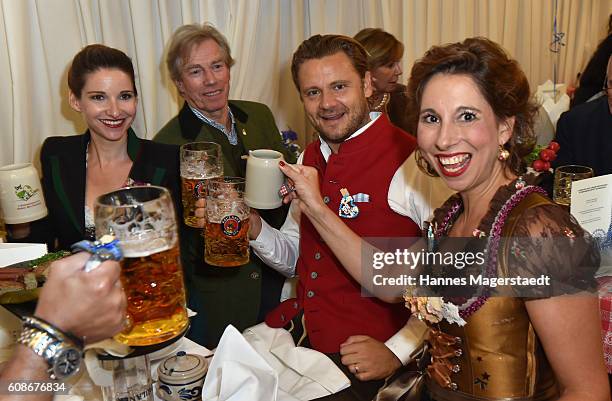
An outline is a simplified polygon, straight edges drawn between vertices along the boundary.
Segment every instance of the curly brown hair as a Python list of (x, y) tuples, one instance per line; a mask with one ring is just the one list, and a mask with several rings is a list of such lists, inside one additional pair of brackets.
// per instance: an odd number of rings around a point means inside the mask
[[(510, 152), (510, 156), (505, 162), (507, 167), (516, 174), (524, 174), (526, 167), (523, 158), (530, 153), (535, 143), (533, 124), (538, 107), (531, 95), (528, 81), (518, 62), (510, 57), (500, 45), (486, 38), (476, 37), (463, 40), (465, 41), (439, 46), (434, 46), (420, 59), (413, 65), (407, 87), (408, 105), (407, 110), (410, 127), (410, 132), (417, 132), (422, 96), (425, 88), (430, 79), (438, 73), (467, 75), (471, 77), (492, 109), (499, 122), (514, 116), (515, 121), (511, 139), (503, 146)], [(417, 157), (420, 167), (425, 167), (426, 173), (431, 174), (434, 169), (423, 164), (424, 159)]]

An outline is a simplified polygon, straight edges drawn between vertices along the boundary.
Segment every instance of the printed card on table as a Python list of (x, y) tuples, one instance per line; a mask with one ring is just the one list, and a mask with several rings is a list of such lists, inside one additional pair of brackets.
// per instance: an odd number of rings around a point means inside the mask
[(573, 182), (571, 192), (571, 214), (577, 219), (578, 223), (596, 239), (600, 249), (601, 255), (601, 266), (597, 274), (599, 276), (612, 276), (612, 174), (600, 176)]

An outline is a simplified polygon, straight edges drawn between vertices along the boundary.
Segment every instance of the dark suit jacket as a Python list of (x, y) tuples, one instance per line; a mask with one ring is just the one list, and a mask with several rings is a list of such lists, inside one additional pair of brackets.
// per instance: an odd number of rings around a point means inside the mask
[[(81, 135), (60, 137), (48, 137), (41, 148), (42, 182), (46, 205), (49, 211), (49, 216), (31, 224), (31, 235), (24, 240), (49, 243), (50, 249), (69, 249), (72, 244), (83, 239), (85, 235), (85, 220), (84, 213), (86, 182), (86, 149), (90, 139), (89, 131)], [(133, 162), (129, 177), (136, 181), (167, 187), (171, 192), (176, 208), (180, 213), (180, 187), (178, 157), (178, 147), (156, 143), (138, 138), (131, 128), (128, 133), (128, 153)]]
[(609, 110), (607, 96), (596, 100), (582, 104), (562, 114), (557, 124), (556, 140), (560, 145), (557, 159), (553, 161), (553, 167), (574, 164), (592, 167), (596, 176), (612, 173), (612, 115)]
[[(239, 331), (263, 321), (268, 311), (278, 305), (284, 277), (265, 265), (252, 251), (249, 264), (234, 268), (220, 268), (208, 265), (203, 260), (204, 242), (201, 229), (190, 228), (183, 224), (181, 235), (181, 253), (189, 295), (189, 307), (199, 313), (192, 321), (189, 338), (209, 348), (215, 348), (227, 324), (233, 324)], [(287, 161), (294, 163), (295, 159), (287, 150), (282, 143), (279, 132), (270, 109), (262, 103), (230, 100), (229, 105), (235, 118), (238, 145), (231, 145), (225, 134), (198, 119), (185, 103), (177, 116), (172, 119), (159, 131), (153, 140), (165, 143), (180, 144), (199, 141), (217, 142), (221, 145), (224, 158), (224, 175), (245, 177), (246, 161), (240, 157), (255, 149), (273, 149), (283, 153)], [(278, 229), (286, 217), (287, 207), (273, 210), (260, 211), (261, 216), (270, 224)]]

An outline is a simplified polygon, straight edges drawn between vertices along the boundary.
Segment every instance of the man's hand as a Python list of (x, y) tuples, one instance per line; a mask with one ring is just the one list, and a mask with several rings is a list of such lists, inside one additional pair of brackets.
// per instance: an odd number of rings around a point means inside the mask
[(360, 335), (356, 335), (348, 338), (340, 347), (341, 361), (359, 380), (363, 381), (384, 379), (393, 374), (397, 369), (401, 367), (401, 362), (385, 344), (368, 336)]
[(58, 327), (62, 331), (71, 333), (78, 337), (85, 337), (88, 344), (111, 337), (121, 331), (124, 327), (127, 301), (119, 278), (120, 274), (120, 267), (118, 261), (106, 261), (90, 272), (83, 271), (83, 267), (90, 255), (86, 253), (80, 253), (54, 262), (51, 266), (47, 281), (43, 287), (36, 308), (35, 315)]
[(256, 240), (261, 232), (262, 228), (262, 220), (260, 216), (255, 209), (251, 208), (250, 207), (249, 228), (248, 236), (250, 240)]
[(197, 227), (200, 228), (204, 228), (206, 221), (206, 200), (205, 198), (201, 198), (195, 201), (195, 209), (194, 213), (197, 218), (196, 223)]

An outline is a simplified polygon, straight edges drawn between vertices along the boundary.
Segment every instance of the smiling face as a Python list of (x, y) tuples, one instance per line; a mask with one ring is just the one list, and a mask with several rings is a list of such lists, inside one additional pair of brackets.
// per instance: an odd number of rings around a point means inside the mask
[(128, 129), (131, 125), (135, 117), (137, 108), (137, 99), (130, 76), (121, 70), (103, 68), (87, 75), (85, 84), (79, 97), (70, 91), (69, 102), (72, 108), (82, 114), (91, 134), (109, 141), (117, 141), (126, 137)]
[(363, 81), (346, 54), (341, 51), (332, 55), (306, 61), (299, 67), (298, 78), (301, 98), (308, 118), (313, 126), (328, 144), (339, 144), (368, 122), (369, 116), (367, 98), (372, 93), (369, 72)]
[(398, 85), (398, 81), (403, 72), (400, 63), (400, 59), (375, 68), (371, 71), (372, 77), (372, 81), (375, 91), (380, 92), (391, 92), (395, 91)]
[(184, 64), (179, 79), (175, 83), (180, 93), (189, 105), (196, 108), (208, 117), (224, 124), (226, 121), (219, 121), (226, 113), (229, 94), (230, 70), (225, 61), (225, 57), (219, 45), (213, 39), (206, 39), (193, 47), (188, 58)]
[(490, 106), (471, 77), (464, 75), (453, 75), (440, 73), (433, 76), (425, 86), (422, 97), (417, 132), (418, 145), (423, 155), (451, 189), (460, 192), (469, 192), (484, 193), (489, 187), (497, 188), (504, 175), (504, 165), (498, 159), (499, 145), (505, 144), (511, 137), (514, 118), (499, 122)]

